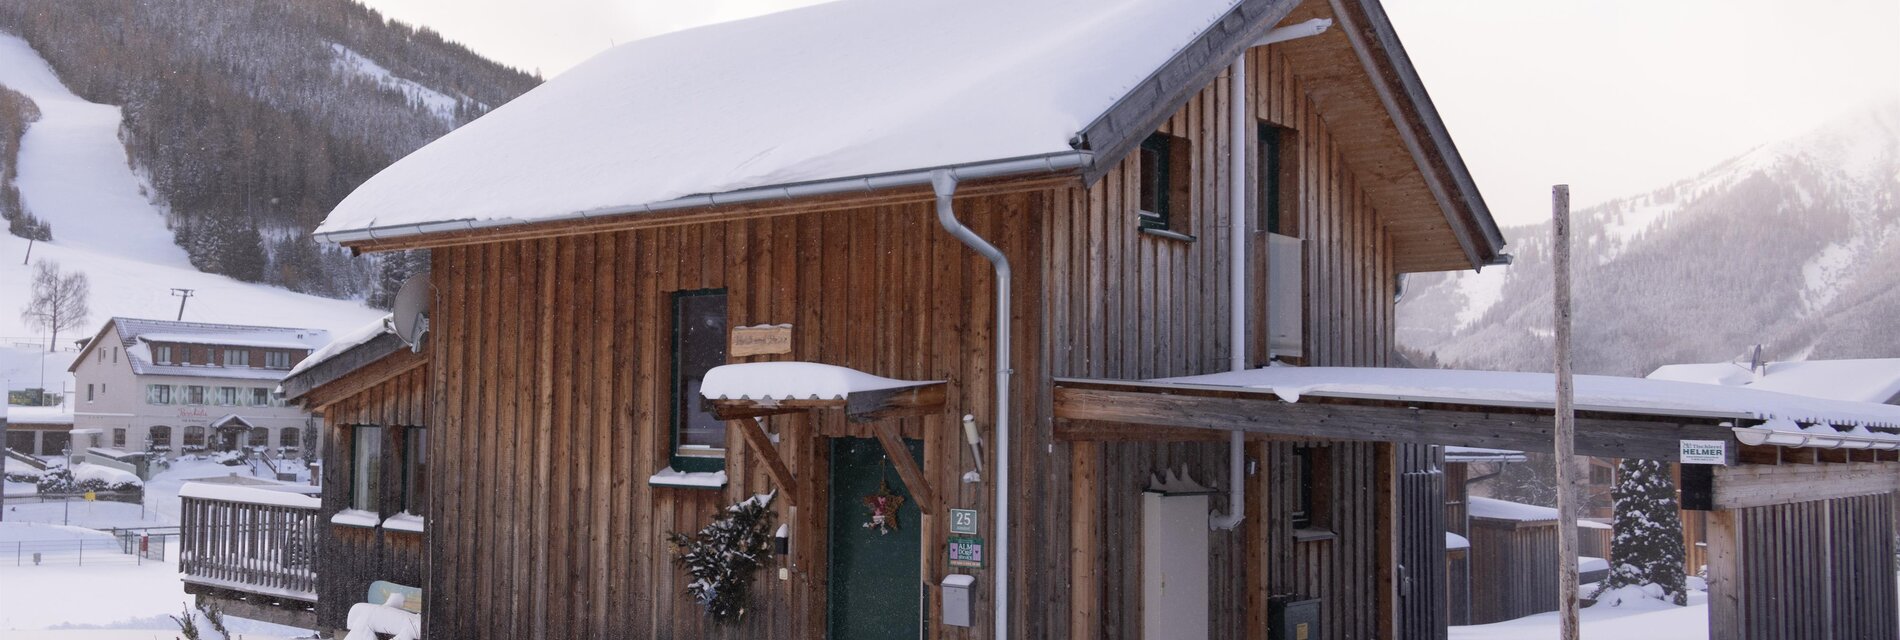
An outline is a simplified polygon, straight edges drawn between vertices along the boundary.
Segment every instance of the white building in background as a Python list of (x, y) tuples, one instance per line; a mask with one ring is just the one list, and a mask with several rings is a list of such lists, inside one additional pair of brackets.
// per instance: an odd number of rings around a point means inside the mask
[(112, 318), (84, 345), (70, 369), (75, 378), (72, 404), (75, 430), (98, 429), (98, 445), (129, 451), (154, 450), (173, 458), (182, 453), (262, 447), (292, 457), (301, 456), (302, 432), (310, 417), (302, 410), (276, 399), (274, 389), (295, 363), (330, 340), (326, 330)]

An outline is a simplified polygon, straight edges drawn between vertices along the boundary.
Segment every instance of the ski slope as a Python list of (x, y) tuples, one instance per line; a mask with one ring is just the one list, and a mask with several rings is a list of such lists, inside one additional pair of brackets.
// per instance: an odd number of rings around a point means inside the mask
[(29, 97), (42, 113), (40, 119), (28, 127), (22, 140), (16, 184), (27, 209), (52, 225), (55, 242), (65, 246), (83, 248), (157, 264), (188, 266), (187, 253), (175, 244), (162, 212), (148, 199), (143, 181), (131, 170), (120, 136), (121, 108), (88, 102), (73, 94), (61, 83), (45, 60), (25, 41), (10, 34), (0, 33), (0, 84)]
[(43, 115), (27, 129), (20, 149), (17, 184), (28, 210), (53, 225), (54, 242), (33, 244), (28, 260), (28, 241), (0, 232), (0, 338), (0, 375), (12, 389), (39, 386), (43, 368), (47, 386), (56, 390), (71, 381), (64, 369), (74, 355), (69, 351), (44, 355), (13, 343), (42, 333), (20, 319), (20, 312), (31, 296), (32, 261), (55, 260), (63, 270), (85, 272), (90, 284), (90, 319), (81, 327), (60, 332), (57, 348), (73, 349), (73, 341), (91, 335), (113, 316), (165, 319), (177, 318), (179, 299), (170, 295), (173, 288), (194, 289), (182, 318), (191, 321), (326, 329), (339, 336), (384, 315), (357, 302), (311, 296), (195, 270), (167, 227), (162, 211), (144, 195), (144, 182), (130, 169), (125, 148), (119, 139), (120, 108), (87, 102), (71, 93), (31, 45), (12, 35), (0, 32), (0, 84), (31, 97)]

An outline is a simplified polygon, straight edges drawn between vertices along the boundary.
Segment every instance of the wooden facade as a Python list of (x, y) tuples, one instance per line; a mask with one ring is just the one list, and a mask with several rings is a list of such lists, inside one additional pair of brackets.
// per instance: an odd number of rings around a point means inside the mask
[(1708, 514), (1711, 637), (1745, 640), (1811, 638), (1891, 638), (1900, 628), (1900, 611), (1894, 607), (1895, 585), (1894, 493), (1878, 494), (1713, 511)]
[[(992, 638), (994, 567), (948, 567), (945, 509), (976, 509), (990, 537), (997, 463), (1010, 468), (1010, 636), (1024, 638), (1118, 638), (1136, 635), (1143, 622), (1140, 496), (1153, 474), (1167, 468), (1226, 485), (1230, 454), (1224, 432), (1143, 424), (1119, 429), (1057, 417), (1056, 380), (1071, 377), (1135, 380), (1226, 371), (1236, 349), (1251, 366), (1267, 364), (1269, 247), (1257, 154), (1232, 168), (1229, 152), (1265, 129), (1277, 135), (1282, 232), (1300, 239), (1301, 364), (1386, 367), (1393, 351), (1394, 282), (1399, 272), (1466, 267), (1495, 258), (1501, 241), (1405, 64), (1368, 61), (1395, 54), (1382, 13), (1362, 2), (1248, 0), (1079, 137), (1098, 156), (1082, 170), (963, 183), (953, 203), (958, 219), (998, 247), (1011, 263), (1010, 460), (977, 459), (955, 425), (974, 414), (985, 441), (994, 444), (995, 282), (990, 264), (938, 227), (931, 193), (917, 187), (483, 230), (455, 230), (361, 241), (360, 249), (433, 248), (423, 416), (407, 384), (358, 385), (333, 404), (331, 457), (348, 450), (343, 424), (399, 425), (417, 415), (442, 433), (428, 440), (431, 485), (423, 575), (428, 635), (459, 638), (821, 638), (829, 636), (831, 451), (848, 438), (922, 442), (921, 469), (899, 468), (909, 494), (920, 497), (922, 627), (930, 638)], [(1236, 530), (1208, 532), (1210, 637), (1266, 638), (1274, 601), (1318, 601), (1313, 639), (1443, 638), (1443, 471), (1430, 444), (1251, 436), (1245, 441), (1247, 517)], [(723, 291), (727, 326), (791, 325), (787, 352), (727, 360), (825, 362), (895, 379), (942, 381), (940, 409), (860, 421), (824, 407), (727, 424), (721, 487), (670, 485), (663, 479), (673, 457), (675, 295)], [(776, 517), (790, 529), (789, 552), (760, 574), (747, 612), (734, 624), (714, 625), (690, 598), (667, 535), (696, 531), (729, 504), (777, 489)], [(1179, 141), (1174, 169), (1185, 175), (1165, 234), (1140, 226), (1140, 163), (1130, 141), (1157, 131)], [(1302, 44), (1250, 45), (1291, 9), (1296, 19), (1335, 16), (1344, 27)], [(974, 575), (972, 627), (937, 624), (943, 577)], [(1248, 93), (1236, 95), (1227, 51), (1246, 56)], [(1249, 324), (1245, 345), (1232, 344), (1230, 316), (1238, 308)], [(1295, 462), (1320, 455), (1327, 463), (1315, 479), (1302, 478)], [(1236, 265), (1248, 273), (1249, 293), (1235, 300), (1229, 276)], [(370, 558), (381, 538), (334, 542)], [(1326, 517), (1296, 531), (1295, 503)], [(1235, 216), (1245, 218), (1245, 254), (1232, 250)], [(1228, 198), (1234, 185), (1253, 195), (1237, 211)]]
[[(374, 513), (379, 521), (403, 512), (404, 462), (408, 455), (408, 429), (429, 428), (432, 408), (428, 398), (429, 368), (422, 362), (411, 368), (328, 405), (316, 407), (325, 420), (323, 483), (325, 487), (352, 488), (352, 455), (358, 426), (380, 426), (382, 462), (379, 466), (381, 493)], [(364, 601), (371, 582), (380, 580), (424, 589), (425, 605), (432, 596), (427, 588), (425, 533), (384, 527), (365, 527), (331, 522), (335, 514), (350, 507), (351, 494), (346, 490), (325, 491), (318, 521), (327, 529), (320, 551), (323, 569), (318, 580), (320, 628), (343, 629), (350, 604)]]

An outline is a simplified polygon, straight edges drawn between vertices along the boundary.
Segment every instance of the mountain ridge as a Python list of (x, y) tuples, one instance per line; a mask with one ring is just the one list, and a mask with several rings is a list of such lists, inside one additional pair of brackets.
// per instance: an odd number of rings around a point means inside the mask
[[(1618, 198), (1573, 213), (1578, 371), (1639, 376), (1662, 364), (1726, 360), (1758, 343), (1775, 359), (1891, 357), (1900, 353), (1900, 270), (1900, 98), (1849, 111), (1807, 133), (1769, 144), (1644, 194)], [(1531, 370), (1548, 368), (1551, 338), (1548, 223), (1506, 228), (1515, 265), (1478, 274), (1415, 274), (1399, 313), (1400, 344), (1417, 360), (1464, 368)]]

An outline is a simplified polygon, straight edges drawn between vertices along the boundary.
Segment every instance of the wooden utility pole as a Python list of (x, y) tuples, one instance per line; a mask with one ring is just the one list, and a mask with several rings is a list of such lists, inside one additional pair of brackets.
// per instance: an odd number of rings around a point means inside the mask
[(1559, 518), (1558, 545), (1560, 609), (1560, 639), (1579, 640), (1579, 575), (1577, 563), (1577, 521), (1574, 491), (1574, 460), (1575, 441), (1574, 388), (1571, 370), (1572, 356), (1572, 317), (1569, 190), (1567, 185), (1554, 185), (1553, 190), (1552, 245), (1556, 391), (1555, 408), (1554, 450)]

